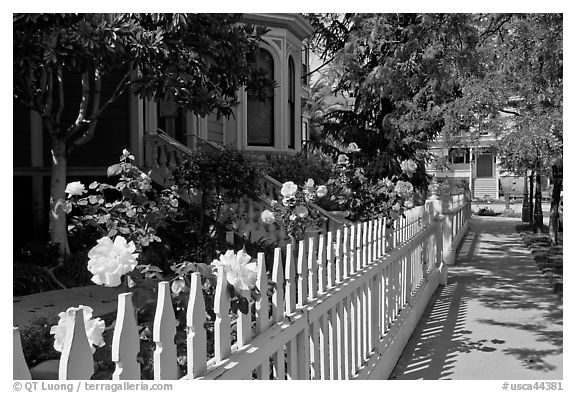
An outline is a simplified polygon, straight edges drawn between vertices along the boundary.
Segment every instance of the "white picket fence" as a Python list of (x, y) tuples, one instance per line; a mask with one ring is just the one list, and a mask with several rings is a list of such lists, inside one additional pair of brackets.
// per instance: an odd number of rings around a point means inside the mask
[[(441, 217), (442, 206), (440, 200), (428, 200), (426, 204), (407, 211), (406, 216), (398, 220), (393, 230), (386, 228), (382, 219), (345, 226), (335, 231), (314, 236), (295, 244), (275, 249), (272, 277), (277, 286), (271, 297), (263, 296), (251, 305), (255, 310), (255, 318), (241, 313), (232, 322), (225, 276), (221, 267), (218, 272), (214, 308), (214, 357), (209, 359), (207, 353), (206, 314), (199, 273), (192, 273), (190, 298), (187, 310), (187, 374), (179, 376), (175, 343), (176, 323), (168, 281), (159, 283), (157, 306), (153, 327), (155, 379), (383, 379), (389, 376), (428, 301), (440, 282), (443, 242), (448, 239), (445, 224), (450, 221), (450, 239), (462, 238), (461, 232), (467, 229), (470, 218), (469, 202), (455, 196), (450, 202), (449, 213)], [(112, 345), (112, 360), (117, 364), (113, 379), (140, 379), (140, 366), (136, 359), (139, 348), (139, 335), (130, 293), (119, 294), (117, 316)], [(94, 371), (92, 355), (84, 330), (83, 313), (81, 309), (76, 312), (73, 329), (68, 329), (59, 365), (59, 379), (89, 379)], [(30, 375), (22, 353), (18, 331), (14, 328), (14, 379), (28, 379)], [(262, 295), (268, 293), (268, 283), (264, 253), (257, 255), (258, 267), (257, 287)], [(237, 340), (232, 343), (233, 331)]]

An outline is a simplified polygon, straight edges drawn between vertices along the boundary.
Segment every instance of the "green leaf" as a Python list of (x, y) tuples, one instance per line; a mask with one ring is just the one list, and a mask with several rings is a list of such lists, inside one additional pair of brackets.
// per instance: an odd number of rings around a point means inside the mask
[(122, 168), (120, 164), (116, 164), (109, 166), (107, 169), (107, 175), (108, 177), (112, 177), (118, 175), (122, 172)]

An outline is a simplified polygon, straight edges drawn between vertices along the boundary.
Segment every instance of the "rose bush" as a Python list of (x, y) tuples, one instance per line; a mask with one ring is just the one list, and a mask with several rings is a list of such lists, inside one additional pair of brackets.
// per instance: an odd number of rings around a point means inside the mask
[(280, 194), (284, 197), (280, 204), (275, 200), (272, 204), (272, 211), (267, 209), (261, 213), (261, 220), (266, 224), (273, 224), (275, 223), (284, 228), (289, 236), (296, 241), (303, 239), (307, 228), (317, 228), (324, 224), (326, 219), (320, 215), (319, 211), (311, 204), (322, 197), (326, 196), (328, 192), (327, 186), (323, 185), (316, 186), (313, 179), (308, 179), (300, 189), (294, 182), (290, 181), (283, 183)]
[(317, 204), (330, 210), (348, 211), (347, 219), (354, 221), (364, 221), (380, 217), (386, 217), (388, 226), (402, 214), (405, 209), (411, 207), (414, 188), (408, 180), (417, 168), (416, 162), (409, 160), (402, 161), (403, 175), (402, 179), (398, 176), (387, 177), (382, 179), (372, 179), (366, 176), (364, 168), (356, 166), (346, 154), (339, 154), (335, 164), (335, 175), (327, 181), (327, 185), (329, 197), (320, 198)]

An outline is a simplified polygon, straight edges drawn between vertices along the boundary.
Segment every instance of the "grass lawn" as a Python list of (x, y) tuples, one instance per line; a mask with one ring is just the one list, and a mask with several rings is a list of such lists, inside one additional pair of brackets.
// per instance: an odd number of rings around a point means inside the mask
[(562, 300), (563, 294), (563, 233), (559, 232), (559, 243), (556, 247), (550, 243), (548, 236), (548, 227), (544, 227), (544, 232), (539, 234), (533, 233), (530, 224), (521, 224), (516, 227), (526, 245), (530, 250), (534, 257), (534, 261), (550, 283), (552, 289)]

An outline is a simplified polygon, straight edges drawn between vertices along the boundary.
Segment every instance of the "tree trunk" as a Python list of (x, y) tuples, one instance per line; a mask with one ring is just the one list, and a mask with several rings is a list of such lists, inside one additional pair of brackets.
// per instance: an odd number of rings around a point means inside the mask
[(529, 207), (529, 222), (531, 226), (533, 224), (534, 210), (533, 197), (534, 199), (534, 171), (532, 171), (530, 177), (529, 176), (530, 184)]
[(540, 170), (538, 169), (536, 173), (535, 201), (534, 212), (534, 218), (533, 233), (542, 233), (544, 228), (543, 221), (542, 203), (541, 186), (541, 179)]
[(559, 213), (560, 197), (562, 186), (562, 161), (559, 159), (555, 159), (552, 164), (552, 168), (553, 190), (552, 194), (551, 203), (549, 223), (549, 237), (552, 244), (557, 245), (558, 243), (559, 219)]
[(58, 137), (52, 137), (52, 148), (51, 146), (52, 159), (50, 189), (49, 229), (51, 242), (59, 245), (61, 259), (69, 253), (67, 238), (66, 215), (63, 204), (66, 198), (65, 192), (66, 184), (67, 159), (66, 156), (66, 142)]

